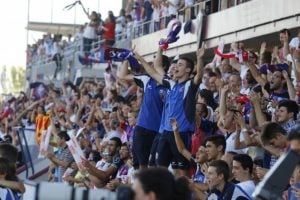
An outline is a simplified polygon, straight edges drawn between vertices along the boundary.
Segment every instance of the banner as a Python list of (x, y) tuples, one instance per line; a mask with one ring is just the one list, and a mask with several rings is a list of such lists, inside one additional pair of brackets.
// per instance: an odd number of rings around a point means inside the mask
[(51, 131), (52, 129), (50, 125), (49, 128), (46, 130), (42, 130), (42, 134), (40, 146), (40, 150), (39, 153), (38, 158), (43, 158), (45, 157), (48, 150), (51, 134)]
[(83, 165), (82, 164), (82, 158), (84, 158), (85, 157), (83, 152), (74, 134), (74, 130), (70, 130), (72, 131), (68, 131), (68, 134), (70, 138), (70, 140), (66, 142), (73, 157), (77, 165), (79, 170), (82, 171), (85, 169)]

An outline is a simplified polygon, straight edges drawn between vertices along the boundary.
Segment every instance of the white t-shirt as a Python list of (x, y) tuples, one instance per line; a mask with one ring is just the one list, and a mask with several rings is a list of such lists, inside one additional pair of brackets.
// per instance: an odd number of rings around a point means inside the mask
[(152, 17), (153, 21), (158, 22), (159, 22), (160, 18), (161, 10), (161, 8), (157, 8), (153, 6), (152, 5), (153, 10)]
[(167, 7), (163, 5), (162, 6), (162, 17), (170, 16), (169, 15), (169, 11), (168, 7)]
[(103, 159), (102, 159), (96, 163), (96, 167), (98, 170), (105, 171), (110, 167), (111, 163), (108, 162)]
[(63, 44), (61, 40), (60, 42), (54, 42), (53, 45), (52, 51), (52, 55), (59, 54), (63, 53), (62, 52), (62, 48), (61, 48)]
[(289, 44), (290, 47), (294, 48), (299, 49), (300, 41), (299, 37), (296, 37), (292, 38), (292, 39)]
[(195, 4), (195, 0), (185, 0), (185, 6), (188, 7), (186, 6), (190, 7), (194, 5)]
[(127, 38), (131, 38), (132, 31), (134, 23), (135, 22), (131, 21), (129, 22), (128, 22), (126, 26), (126, 30)]
[(239, 186), (244, 190), (242, 191), (245, 191), (251, 198), (253, 191), (254, 193), (255, 187), (255, 185), (253, 181), (251, 180), (247, 180), (249, 181), (245, 181), (237, 184)]
[(97, 36), (96, 33), (95, 27), (88, 25), (87, 25), (84, 30), (83, 35), (83, 37), (90, 39), (96, 39)]
[(176, 15), (177, 13), (177, 7), (179, 3), (179, 0), (169, 0), (170, 3), (168, 9), (168, 14), (171, 15)]
[(124, 16), (120, 16), (116, 19), (115, 32), (118, 33), (119, 33), (123, 31), (123, 28), (125, 25), (126, 20)]
[[(247, 153), (247, 148), (241, 149), (235, 149), (234, 147), (234, 143), (236, 136), (236, 132), (232, 132), (234, 133), (231, 133), (229, 137), (226, 140), (226, 147), (225, 152), (236, 152), (238, 154), (243, 154)], [(244, 137), (242, 133), (240, 135), (240, 141), (244, 141)]]

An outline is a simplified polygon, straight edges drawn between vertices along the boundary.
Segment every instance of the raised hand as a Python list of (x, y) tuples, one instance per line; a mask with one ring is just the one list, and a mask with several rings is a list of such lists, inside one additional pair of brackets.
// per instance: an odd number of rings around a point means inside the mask
[(178, 126), (177, 122), (175, 118), (170, 118), (170, 122), (172, 126), (173, 131), (178, 131)]
[(232, 42), (231, 45), (231, 49), (234, 51), (238, 51), (238, 43), (236, 42)]
[(260, 51), (260, 55), (262, 55), (266, 50), (266, 44), (267, 46), (266, 42), (262, 42), (261, 44)]
[(282, 73), (283, 76), (285, 80), (288, 80), (289, 79), (289, 75), (288, 75), (287, 71), (283, 70)]
[(201, 59), (204, 55), (206, 46), (204, 42), (203, 41), (201, 48), (198, 49), (196, 53), (197, 59)]

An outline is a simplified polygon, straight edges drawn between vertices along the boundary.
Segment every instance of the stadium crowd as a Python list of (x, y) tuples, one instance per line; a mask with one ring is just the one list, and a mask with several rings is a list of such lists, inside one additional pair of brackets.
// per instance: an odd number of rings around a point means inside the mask
[(38, 39), (36, 43), (27, 46), (27, 67), (31, 67), (33, 63), (43, 64), (51, 61), (55, 61), (58, 67), (61, 67), (61, 61), (70, 48), (77, 46), (83, 43), (83, 50), (86, 56), (92, 48), (96, 48), (98, 45), (92, 45), (93, 42), (101, 43), (103, 39), (106, 46), (113, 46), (117, 41), (130, 39), (144, 35), (166, 28), (170, 20), (176, 18), (183, 22), (194, 19), (198, 10), (203, 9), (206, 15), (219, 11), (219, 7), (221, 10), (249, 1), (247, 0), (227, 0), (222, 2), (221, 6), (217, 0), (133, 0), (129, 0), (127, 3), (125, 8), (120, 10), (118, 17), (111, 11), (109, 11), (108, 16), (104, 21), (101, 14), (94, 11), (89, 14), (84, 6), (80, 4), (84, 12), (90, 21), (79, 27), (76, 33), (72, 35), (64, 36), (60, 34), (44, 34), (42, 38)]
[[(170, 59), (164, 55), (162, 49), (158, 48), (156, 57), (149, 64), (136, 51), (134, 56), (142, 66), (138, 69), (131, 68), (127, 60), (117, 66), (112, 65), (107, 68), (108, 77), (103, 81), (83, 79), (80, 85), (76, 86), (69, 81), (65, 81), (62, 88), (57, 88), (52, 84), (47, 85), (37, 82), (32, 84), (30, 93), (23, 92), (17, 97), (12, 97), (1, 103), (2, 113), (0, 117), (0, 136), (3, 143), (11, 143), (16, 146), (21, 144), (13, 127), (20, 125), (26, 129), (36, 129), (35, 135), (31, 134), (30, 138), (36, 146), (41, 145), (43, 129), (51, 132), (50, 147), (44, 155), (52, 162), (48, 172), (48, 181), (65, 182), (75, 187), (104, 188), (115, 191), (122, 185), (131, 185), (136, 199), (251, 199), (256, 186), (274, 165), (280, 156), (290, 149), (299, 151), (300, 147), (299, 109), (300, 99), (300, 30), (295, 36), (291, 36), (289, 30), (283, 29), (278, 34), (278, 46), (270, 47), (263, 41), (256, 51), (247, 51), (247, 47), (241, 42), (231, 43), (231, 56), (220, 53), (209, 63), (204, 63), (203, 58), (206, 52), (205, 45), (196, 50), (196, 60), (181, 56)], [(286, 191), (283, 195), (283, 199), (298, 199), (300, 195), (300, 163), (294, 171)], [(4, 175), (5, 185), (0, 179), (0, 185), (12, 189), (13, 192), (21, 193), (25, 190), (15, 176), (9, 176), (12, 166), (0, 166), (0, 175)], [(71, 129), (76, 134), (76, 138), (84, 155), (81, 159), (81, 163), (76, 163), (68, 146)], [(89, 26), (93, 26), (96, 13), (91, 13)], [(108, 38), (107, 45), (113, 45), (113, 41)], [(91, 44), (88, 37), (85, 42)]]

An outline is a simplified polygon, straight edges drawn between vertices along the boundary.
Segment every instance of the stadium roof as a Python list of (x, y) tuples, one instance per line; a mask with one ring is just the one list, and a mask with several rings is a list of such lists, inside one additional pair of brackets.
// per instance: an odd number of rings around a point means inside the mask
[(56, 34), (61, 34), (65, 36), (66, 36), (69, 34), (73, 34), (76, 32), (76, 28), (82, 25), (83, 24), (67, 24), (53, 23), (35, 22), (28, 22), (26, 29), (31, 31), (35, 31), (47, 33)]

